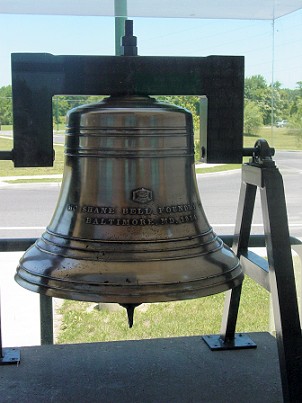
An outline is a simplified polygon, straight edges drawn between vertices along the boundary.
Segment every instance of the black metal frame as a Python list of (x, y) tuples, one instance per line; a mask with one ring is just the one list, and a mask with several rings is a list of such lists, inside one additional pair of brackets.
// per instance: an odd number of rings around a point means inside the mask
[(52, 96), (57, 95), (118, 95), (122, 94), (165, 95), (208, 95), (208, 133), (204, 157), (207, 162), (241, 163), (242, 158), (244, 68), (244, 56), (174, 57), (132, 56), (54, 56), (50, 54), (37, 54), (17, 53), (12, 55), (12, 79), (14, 130), (14, 149), (11, 154), (7, 153), (6, 157), (13, 160), (16, 167), (35, 166), (52, 166), (54, 157), (53, 148), (52, 113)]
[[(233, 249), (240, 259), (244, 272), (271, 293), (272, 298), (282, 385), (284, 402), (300, 402), (302, 394), (302, 338), (291, 249), (284, 190), (282, 177), (270, 155), (268, 144), (263, 140), (256, 142), (256, 146), (262, 155), (255, 155), (248, 164), (243, 165), (242, 172), (242, 181), (236, 221)], [(206, 336), (204, 339), (212, 350), (220, 350), (241, 347), (237, 342), (242, 335), (236, 335), (235, 330), (241, 294), (241, 286), (227, 292), (220, 336)], [(258, 187), (260, 191), (264, 226), (265, 240), (267, 252), (267, 260), (257, 255), (249, 250), (249, 242), (256, 194)]]

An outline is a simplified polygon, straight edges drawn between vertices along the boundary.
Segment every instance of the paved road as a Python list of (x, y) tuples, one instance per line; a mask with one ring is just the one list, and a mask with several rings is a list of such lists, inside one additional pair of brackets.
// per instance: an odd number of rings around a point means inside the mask
[[(38, 237), (49, 222), (55, 207), (58, 196), (60, 185), (56, 184), (28, 184), (10, 185), (0, 188), (0, 237)], [(223, 173), (198, 175), (198, 184), (200, 191), (202, 203), (209, 221), (218, 234), (233, 234), (236, 213), (239, 195), (241, 171), (237, 170)], [(281, 152), (276, 154), (276, 160), (284, 179), (286, 193), (290, 230), (292, 235), (302, 238), (302, 152)], [(259, 202), (257, 202), (255, 211), (253, 233), (262, 233), (262, 216)]]

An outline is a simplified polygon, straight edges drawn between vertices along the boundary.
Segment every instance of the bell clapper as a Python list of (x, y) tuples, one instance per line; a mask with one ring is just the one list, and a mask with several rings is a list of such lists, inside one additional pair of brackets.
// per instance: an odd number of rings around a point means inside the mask
[(130, 304), (119, 304), (127, 310), (128, 322), (129, 328), (132, 328), (133, 324), (134, 312), (135, 308), (141, 304), (137, 303), (139, 304), (128, 303)]

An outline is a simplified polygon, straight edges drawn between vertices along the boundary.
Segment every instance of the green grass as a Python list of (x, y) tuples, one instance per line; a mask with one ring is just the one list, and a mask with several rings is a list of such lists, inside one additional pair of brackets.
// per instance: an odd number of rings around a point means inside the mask
[(21, 179), (9, 180), (5, 180), (5, 183), (13, 184), (30, 183), (42, 183), (40, 182), (47, 183), (61, 183), (62, 181), (62, 179), (58, 178), (35, 178), (31, 179)]
[(275, 148), (278, 150), (302, 150), (302, 144), (301, 139), (299, 143), (297, 136), (289, 131), (287, 128), (266, 127), (262, 127), (257, 135), (250, 136), (244, 135), (244, 147), (253, 147), (258, 138), (263, 138), (267, 140), (270, 146)]
[[(0, 161), (0, 176), (22, 176), (43, 175), (47, 175), (62, 174), (64, 165), (64, 158), (63, 151), (64, 147), (60, 146), (54, 146), (56, 157), (53, 167), (38, 167), (32, 168), (34, 167), (22, 168), (15, 168), (12, 161)], [(0, 150), (11, 150), (13, 146), (13, 142), (12, 139), (6, 138), (0, 138)]]
[[(163, 303), (143, 304), (135, 310), (133, 328), (128, 329), (126, 310), (115, 304), (101, 304), (102, 310), (95, 309), (98, 305), (94, 303), (71, 301), (65, 301), (61, 308), (62, 320), (61, 330), (58, 337), (58, 343), (72, 343), (143, 339), (165, 337), (172, 337), (209, 334), (217, 334), (220, 330), (224, 300), (224, 292), (212, 296), (191, 300)], [(269, 321), (269, 293), (247, 277), (244, 282), (237, 327), (237, 331), (268, 331)], [(112, 310), (107, 307), (111, 305), (116, 308)]]
[[(220, 330), (224, 303), (224, 292), (207, 297), (197, 299), (164, 303), (143, 304), (135, 309), (133, 329), (128, 328), (126, 310), (117, 304), (100, 304), (66, 300), (60, 309), (62, 317), (61, 326), (56, 343), (74, 343), (125, 340), (132, 340), (154, 338), (189, 336), (211, 334), (218, 334)], [(244, 280), (236, 329), (237, 332), (256, 332), (271, 331), (269, 322), (270, 314), (270, 295), (265, 289), (246, 276)], [(293, 256), (298, 291), (301, 286), (301, 262), (299, 256)]]
[(242, 165), (240, 164), (222, 164), (224, 165), (219, 165), (207, 168), (197, 168), (195, 169), (196, 173), (200, 174), (205, 173), (213, 173), (227, 171), (236, 169), (240, 169)]
[(13, 127), (12, 125), (1, 125), (0, 127), (2, 131), (11, 131)]

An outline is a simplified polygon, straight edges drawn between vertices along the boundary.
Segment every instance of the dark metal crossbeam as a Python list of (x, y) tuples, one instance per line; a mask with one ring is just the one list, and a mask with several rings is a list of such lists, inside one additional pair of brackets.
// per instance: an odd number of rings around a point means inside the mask
[(53, 150), (52, 97), (56, 95), (206, 95), (208, 99), (207, 139), (204, 158), (208, 162), (242, 163), (244, 65), (244, 58), (240, 56), (176, 57), (138, 56), (55, 56), (44, 53), (37, 54), (17, 53), (12, 55), (12, 81), (13, 95), (14, 141), (13, 159), (16, 167), (33, 166), (52, 166), (54, 157)]

